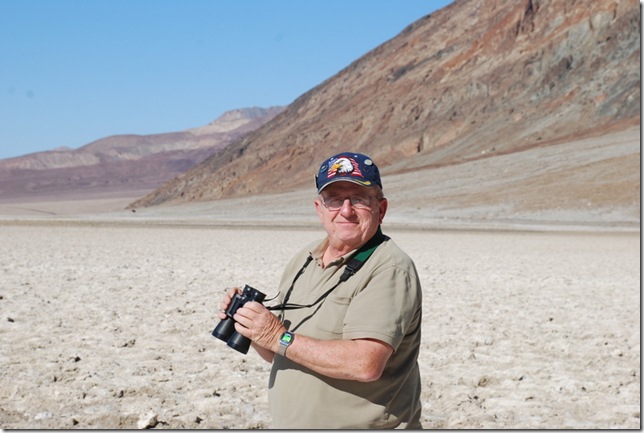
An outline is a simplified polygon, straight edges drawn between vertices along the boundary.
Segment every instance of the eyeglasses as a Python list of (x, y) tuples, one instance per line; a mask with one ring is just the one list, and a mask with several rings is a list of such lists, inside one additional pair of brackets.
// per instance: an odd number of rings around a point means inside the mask
[(336, 211), (341, 209), (344, 204), (345, 200), (349, 200), (352, 206), (357, 209), (370, 209), (371, 201), (374, 200), (380, 200), (376, 198), (368, 196), (351, 196), (349, 197), (329, 197), (327, 198), (321, 197), (322, 204), (330, 211)]

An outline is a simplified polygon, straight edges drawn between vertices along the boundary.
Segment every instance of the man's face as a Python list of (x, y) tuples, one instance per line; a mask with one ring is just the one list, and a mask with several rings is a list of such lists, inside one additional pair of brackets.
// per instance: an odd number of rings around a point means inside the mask
[(377, 188), (371, 187), (364, 187), (351, 182), (341, 181), (330, 184), (324, 188), (319, 197), (315, 202), (316, 210), (334, 248), (350, 250), (358, 248), (369, 240), (376, 232), (378, 227), (383, 221), (387, 208), (387, 199), (380, 200), (376, 199)]

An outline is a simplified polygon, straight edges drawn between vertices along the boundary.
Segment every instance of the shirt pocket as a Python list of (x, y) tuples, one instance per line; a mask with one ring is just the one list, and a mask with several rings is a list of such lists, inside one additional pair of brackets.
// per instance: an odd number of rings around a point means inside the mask
[(324, 302), (321, 307), (319, 313), (320, 320), (318, 320), (316, 328), (322, 333), (321, 338), (325, 338), (325, 336), (331, 339), (337, 339), (342, 337), (346, 313), (351, 301), (351, 297), (332, 295), (330, 295)]

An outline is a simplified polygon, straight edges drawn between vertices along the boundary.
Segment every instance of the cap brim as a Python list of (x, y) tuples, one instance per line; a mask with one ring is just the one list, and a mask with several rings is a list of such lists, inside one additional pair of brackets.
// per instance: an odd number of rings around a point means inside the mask
[(329, 185), (341, 181), (350, 182), (366, 187), (372, 187), (377, 184), (370, 181), (362, 181), (358, 179), (347, 177), (339, 177), (341, 178), (336, 178), (331, 180), (318, 189), (318, 193), (319, 193), (325, 188)]

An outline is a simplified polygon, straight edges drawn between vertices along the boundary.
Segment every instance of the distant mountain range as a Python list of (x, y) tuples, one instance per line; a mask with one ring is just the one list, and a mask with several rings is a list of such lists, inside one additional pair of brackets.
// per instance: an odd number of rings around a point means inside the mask
[(266, 123), (283, 111), (284, 107), (259, 108), (255, 107), (228, 111), (208, 125), (183, 131), (149, 135), (117, 135), (103, 138), (76, 149), (58, 149), (0, 160), (0, 198), (21, 197), (39, 197), (45, 195), (90, 195), (97, 192), (104, 193), (110, 191), (149, 191), (199, 163), (241, 137)]
[(397, 36), (375, 48), (285, 107), (231, 111), (204, 128), (158, 135), (108, 137), (73, 151), (53, 151), (0, 161), (0, 198), (51, 194), (60, 196), (108, 191), (141, 192), (130, 209), (312, 189), (312, 178), (320, 162), (338, 151), (353, 150), (369, 154), (379, 164), (382, 174), (395, 180), (396, 188), (384, 190), (395, 203), (414, 213), (428, 215), (438, 214), (453, 217), (466, 214), (498, 218), (521, 212), (524, 219), (593, 214), (596, 221), (639, 220), (640, 158), (638, 131), (641, 118), (640, 5), (637, 0), (576, 2), (561, 0), (456, 0), (450, 5), (412, 23)]

